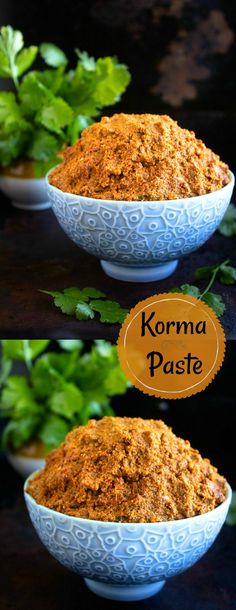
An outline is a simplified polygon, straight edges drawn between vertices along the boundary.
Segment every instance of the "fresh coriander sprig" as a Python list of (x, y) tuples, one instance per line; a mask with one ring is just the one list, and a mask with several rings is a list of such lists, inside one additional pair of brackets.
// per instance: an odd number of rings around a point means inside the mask
[(234, 284), (236, 281), (236, 268), (229, 265), (230, 260), (228, 259), (221, 263), (213, 266), (206, 266), (197, 268), (194, 275), (196, 280), (206, 279), (210, 279), (204, 290), (200, 291), (199, 287), (194, 285), (186, 284), (181, 285), (180, 287), (171, 289), (170, 292), (180, 292), (191, 295), (200, 300), (204, 301), (207, 305), (213, 309), (218, 317), (222, 316), (225, 310), (225, 305), (222, 299), (221, 295), (211, 292), (210, 290), (217, 278), (221, 284), (226, 285)]
[[(62, 49), (47, 41), (38, 46), (24, 47), (24, 39), (22, 33), (8, 25), (0, 28), (0, 77), (12, 80), (15, 91), (0, 91), (0, 165), (7, 166), (19, 158), (27, 158), (33, 160), (36, 178), (43, 175), (60, 161), (59, 155), (65, 146), (74, 144), (82, 130), (93, 122), (100, 115), (103, 108), (117, 103), (130, 81), (129, 69), (114, 57), (106, 57), (95, 59), (84, 52), (76, 51), (76, 62), (73, 69), (68, 69), (68, 59)], [(38, 54), (46, 65), (47, 69), (29, 70)]]
[(122, 308), (118, 302), (109, 300), (104, 293), (94, 288), (89, 287), (81, 289), (74, 287), (66, 288), (63, 292), (40, 290), (40, 291), (53, 297), (55, 306), (61, 309), (64, 314), (71, 316), (75, 316), (77, 320), (84, 320), (93, 319), (96, 313), (98, 313), (100, 317), (100, 321), (106, 323), (123, 323), (124, 320), (129, 310), (125, 308)]
[[(114, 414), (111, 404), (111, 398), (116, 395), (121, 395), (125, 393), (130, 385), (119, 364), (116, 347), (109, 342), (101, 340), (96, 340), (88, 350), (81, 340), (58, 340), (59, 350), (50, 350), (50, 340), (2, 340), (1, 345), (1, 366), (0, 375), (2, 388), (0, 394), (0, 417), (8, 419), (4, 428), (1, 439), (2, 449), (12, 451), (16, 450), (32, 440), (37, 440), (42, 442), (46, 452), (56, 447), (63, 441), (65, 436), (74, 426), (86, 424), (89, 418)], [(21, 375), (15, 375), (11, 374), (12, 365), (19, 360), (25, 364), (25, 372)], [(29, 357), (32, 361), (29, 369), (28, 361)]]

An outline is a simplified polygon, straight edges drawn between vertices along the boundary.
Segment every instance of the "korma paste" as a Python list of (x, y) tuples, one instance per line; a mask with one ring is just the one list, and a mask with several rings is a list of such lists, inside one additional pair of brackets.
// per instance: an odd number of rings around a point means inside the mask
[(145, 200), (170, 200), (201, 195), (220, 189), (230, 181), (229, 167), (200, 140), (196, 138), (194, 132), (182, 128), (168, 116), (145, 114), (114, 114), (111, 118), (104, 117), (98, 122), (85, 129), (76, 144), (69, 148), (63, 153), (64, 161), (51, 172), (49, 179), (51, 184), (65, 192), (101, 199), (134, 201)]
[(213, 509), (224, 500), (226, 491), (226, 481), (210, 463), (208, 459), (203, 459), (197, 450), (193, 449), (188, 441), (179, 438), (161, 421), (136, 418), (105, 417), (99, 421), (91, 420), (87, 425), (78, 427), (68, 434), (64, 442), (48, 456), (45, 468), (30, 481), (27, 490), (38, 503), (59, 512), (79, 517), (104, 521), (123, 522), (156, 522), (187, 518), (207, 512)]

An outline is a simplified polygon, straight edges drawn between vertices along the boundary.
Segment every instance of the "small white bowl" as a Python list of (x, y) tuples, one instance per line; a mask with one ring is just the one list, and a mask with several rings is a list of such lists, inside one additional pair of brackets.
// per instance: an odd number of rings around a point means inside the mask
[(45, 459), (41, 458), (35, 458), (18, 455), (7, 451), (6, 456), (8, 461), (17, 473), (21, 475), (24, 478), (26, 478), (36, 471), (44, 467), (45, 463)]
[(101, 259), (101, 265), (106, 274), (116, 279), (133, 282), (146, 282), (164, 279), (173, 273), (177, 266), (179, 258), (187, 255), (194, 251), (207, 241), (214, 232), (221, 221), (230, 202), (234, 184), (234, 177), (232, 173), (230, 182), (223, 188), (205, 195), (176, 200), (162, 201), (118, 201), (95, 199), (63, 192), (49, 183), (48, 178), (50, 171), (47, 177), (48, 193), (52, 205), (52, 209), (65, 233), (80, 247)]
[(83, 577), (88, 588), (99, 596), (120, 601), (135, 601), (147, 598), (160, 591), (167, 579), (180, 573), (192, 566), (204, 555), (216, 538), (225, 520), (232, 497), (231, 487), (227, 486), (227, 493), (225, 501), (212, 511), (190, 518), (173, 521), (153, 523), (131, 523), (105, 522), (80, 518), (66, 515), (55, 511), (39, 504), (26, 492), (29, 479), (25, 482), (24, 491), (26, 504), (33, 524), (42, 542), (53, 556), (63, 565)]
[(0, 175), (0, 188), (5, 195), (10, 199), (13, 206), (20, 209), (34, 211), (44, 210), (50, 208), (51, 204), (48, 197), (47, 188), (45, 178), (20, 178), (4, 175)]

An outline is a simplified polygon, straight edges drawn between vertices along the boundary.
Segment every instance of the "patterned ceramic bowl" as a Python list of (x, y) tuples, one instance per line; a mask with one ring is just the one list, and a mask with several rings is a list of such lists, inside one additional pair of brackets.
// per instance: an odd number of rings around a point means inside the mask
[(47, 179), (49, 197), (54, 212), (61, 226), (69, 237), (80, 247), (101, 259), (101, 265), (107, 274), (116, 279), (134, 282), (144, 282), (158, 280), (168, 277), (175, 271), (179, 258), (190, 253), (200, 247), (213, 234), (223, 217), (231, 199), (234, 183), (234, 177), (231, 172), (231, 180), (229, 184), (217, 191), (205, 195), (170, 201), (116, 201), (96, 199), (66, 193), (51, 185)]
[(170, 522), (136, 524), (105, 522), (72, 517), (54, 511), (36, 503), (34, 499), (26, 492), (27, 480), (25, 486), (25, 500), (33, 524), (40, 538), (52, 555), (66, 567), (84, 577), (88, 588), (100, 596), (110, 599), (124, 601), (133, 601), (143, 599), (155, 594), (164, 586), (165, 580), (187, 569), (200, 559), (213, 543), (225, 520), (231, 499), (231, 490), (228, 485), (226, 500), (215, 509), (207, 513), (191, 518)]

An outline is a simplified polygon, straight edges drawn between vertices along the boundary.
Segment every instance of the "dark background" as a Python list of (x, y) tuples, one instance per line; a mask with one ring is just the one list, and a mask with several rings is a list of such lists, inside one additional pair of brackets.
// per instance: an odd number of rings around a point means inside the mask
[(62, 47), (66, 51), (73, 63), (73, 49), (77, 47), (95, 56), (116, 55), (129, 66), (132, 76), (132, 82), (116, 111), (166, 113), (179, 120), (181, 125), (194, 130), (210, 146), (234, 169), (234, 156), (236, 130), (235, 91), (235, 47), (236, 3), (232, 0), (89, 0), (76, 0), (76, 2), (45, 0), (38, 2), (9, 0), (0, 4), (0, 24), (9, 24), (23, 31), (26, 44), (38, 44), (43, 41), (51, 41)]

